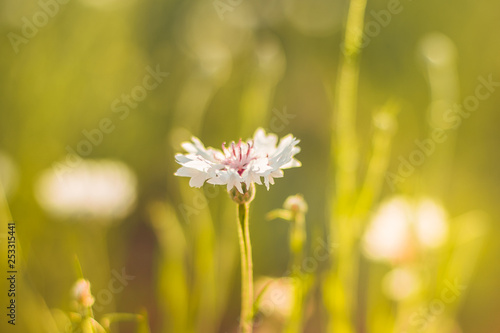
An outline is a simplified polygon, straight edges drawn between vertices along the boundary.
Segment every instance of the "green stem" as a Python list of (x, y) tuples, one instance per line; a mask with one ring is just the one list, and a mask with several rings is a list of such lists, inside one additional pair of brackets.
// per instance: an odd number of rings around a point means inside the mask
[[(298, 333), (303, 331), (303, 324), (305, 320), (304, 315), (304, 303), (310, 287), (310, 274), (305, 274), (293, 279), (294, 281), (294, 289), (292, 313), (288, 321), (285, 326), (284, 333)], [(295, 212), (293, 216), (290, 241), (291, 248), (290, 249), (292, 256), (289, 266), (289, 271), (293, 272), (299, 267), (301, 267), (305, 253), (306, 230), (305, 229), (305, 214), (301, 212)]]
[(238, 233), (239, 239), (241, 260), (242, 290), (242, 300), (240, 322), (241, 333), (252, 333), (253, 309), (253, 270), (252, 253), (249, 228), (249, 218), (248, 220), (249, 203), (238, 205)]
[(337, 231), (339, 249), (336, 274), (327, 280), (333, 293), (332, 298), (332, 303), (327, 305), (331, 312), (328, 332), (332, 331), (336, 333), (351, 333), (355, 331), (353, 320), (353, 313), (356, 306), (357, 280), (357, 268), (358, 258), (356, 248), (356, 234), (352, 216), (357, 188), (358, 147), (356, 131), (356, 118), (359, 72), (359, 56), (362, 44), (362, 36), (364, 25), (364, 16), (367, 0), (351, 0), (350, 2), (345, 32), (345, 39), (342, 51), (343, 55), (339, 70), (337, 86), (334, 98), (334, 109), (337, 115), (332, 124), (332, 130), (337, 134), (332, 136), (331, 149), (331, 166), (335, 165), (335, 185), (336, 193), (331, 193), (332, 206), (335, 210), (331, 215), (331, 232)]
[[(344, 333), (351, 333), (355, 332), (354, 319), (354, 314), (356, 307), (358, 275), (358, 252), (356, 246), (356, 239), (353, 233), (353, 225), (347, 225), (340, 228), (341, 240), (339, 247), (338, 254), (337, 274), (334, 278), (334, 289), (335, 294), (333, 307), (333, 312), (329, 326), (329, 331)], [(352, 223), (353, 221), (346, 219), (342, 220), (345, 224)]]
[(351, 0), (347, 19), (344, 44), (342, 50), (343, 55), (340, 66), (337, 87), (334, 98), (336, 112), (337, 116), (332, 125), (336, 136), (332, 136), (331, 154), (332, 160), (336, 156), (337, 161), (336, 176), (339, 200), (345, 201), (349, 201), (355, 193), (356, 189), (356, 179), (358, 156), (356, 129), (356, 116), (359, 70), (359, 55), (362, 41), (363, 21), (366, 4), (366, 0)]
[(244, 227), (244, 233), (246, 246), (247, 260), (248, 295), (249, 317), (248, 319), (250, 328), (249, 332), (252, 332), (253, 312), (254, 289), (253, 286), (253, 267), (252, 250), (250, 237), (249, 222), (249, 203), (244, 205), (245, 210)]

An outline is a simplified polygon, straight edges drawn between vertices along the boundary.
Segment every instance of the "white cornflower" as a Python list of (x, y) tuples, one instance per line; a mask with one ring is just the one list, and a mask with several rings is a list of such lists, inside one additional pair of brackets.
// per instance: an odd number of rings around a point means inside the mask
[(91, 219), (110, 221), (116, 219), (121, 219), (130, 213), (136, 201), (136, 177), (130, 168), (122, 162), (109, 160), (83, 160), (61, 178), (54, 169), (45, 170), (40, 177), (35, 188), (37, 200), (44, 209), (55, 216), (66, 218)]
[(221, 151), (210, 147), (206, 148), (198, 138), (193, 137), (191, 142), (186, 142), (181, 145), (187, 152), (187, 154), (176, 154), (176, 160), (181, 166), (174, 175), (191, 178), (189, 183), (190, 187), (201, 187), (205, 182), (217, 185), (226, 185), (229, 192), (234, 186), (239, 192), (243, 194), (242, 183), (246, 184), (247, 190), (254, 182), (262, 186), (262, 178), (267, 188), (274, 183), (274, 179), (283, 177), (283, 169), (302, 166), (300, 162), (293, 157), (301, 150), (297, 145), (300, 141), (291, 135), (283, 136), (278, 145), (278, 137), (274, 134), (267, 135), (263, 129), (259, 128), (255, 133), (253, 138), (244, 142), (240, 139), (238, 143), (232, 142), (227, 148), (224, 142)]
[(430, 199), (424, 198), (414, 201), (404, 197), (395, 197), (382, 204), (369, 225), (364, 236), (364, 250), (369, 257), (379, 260), (385, 260), (391, 262), (398, 262), (410, 259), (420, 250), (437, 248), (445, 243), (448, 232), (447, 215), (443, 208)]

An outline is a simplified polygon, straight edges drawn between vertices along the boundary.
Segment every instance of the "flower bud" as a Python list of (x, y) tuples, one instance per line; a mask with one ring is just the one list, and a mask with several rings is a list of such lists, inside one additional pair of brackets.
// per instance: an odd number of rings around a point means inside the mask
[(84, 279), (79, 279), (74, 285), (72, 291), (72, 295), (75, 302), (79, 305), (86, 308), (91, 307), (94, 303), (94, 298), (91, 293), (90, 287), (90, 283), (88, 280)]
[(296, 194), (298, 195), (289, 196), (285, 201), (283, 205), (284, 208), (291, 211), (296, 214), (299, 213), (304, 214), (308, 211), (308, 206), (306, 202), (301, 194)]
[(243, 183), (242, 186), (243, 193), (239, 192), (236, 187), (234, 187), (229, 191), (229, 195), (233, 201), (237, 203), (238, 204), (244, 204), (249, 203), (254, 199), (255, 195), (255, 187), (254, 183), (251, 183), (250, 187), (248, 189), (245, 183)]

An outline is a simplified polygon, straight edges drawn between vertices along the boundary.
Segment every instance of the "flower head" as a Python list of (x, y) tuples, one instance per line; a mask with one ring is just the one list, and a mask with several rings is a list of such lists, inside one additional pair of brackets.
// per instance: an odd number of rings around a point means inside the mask
[(181, 145), (187, 152), (187, 154), (176, 154), (176, 160), (181, 166), (174, 175), (191, 178), (189, 183), (191, 187), (201, 187), (205, 182), (217, 185), (226, 185), (229, 192), (233, 187), (243, 194), (242, 183), (246, 183), (246, 188), (250, 188), (251, 184), (256, 183), (262, 186), (262, 179), (268, 190), (270, 185), (274, 183), (274, 179), (283, 177), (283, 169), (302, 166), (300, 162), (293, 157), (301, 150), (297, 145), (300, 141), (291, 135), (283, 136), (278, 145), (278, 137), (274, 134), (267, 135), (263, 129), (259, 128), (255, 133), (253, 138), (245, 142), (240, 139), (237, 143), (233, 141), (230, 145), (222, 144), (222, 151), (210, 147), (206, 148), (198, 138), (193, 137), (191, 142), (186, 142)]

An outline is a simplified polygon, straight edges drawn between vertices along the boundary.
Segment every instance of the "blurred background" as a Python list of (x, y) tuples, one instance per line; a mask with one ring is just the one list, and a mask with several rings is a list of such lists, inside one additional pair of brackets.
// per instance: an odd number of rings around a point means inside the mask
[[(302, 193), (309, 206), (306, 221), (309, 246), (328, 235), (328, 182), (332, 179), (329, 154), (334, 112), (330, 95), (336, 81), (348, 0), (197, 1), (139, 0), (54, 0), (28, 1), (0, 0), (0, 176), (7, 203), (2, 205), (2, 226), (6, 231), (10, 212), (17, 228), (19, 272), (17, 332), (54, 332), (62, 313), (71, 311), (71, 288), (78, 278), (77, 257), (84, 277), (90, 281), (96, 301), (95, 318), (110, 312), (147, 313), (151, 332), (236, 332), (240, 291), (235, 209), (222, 188), (190, 189), (187, 179), (172, 176), (178, 167), (173, 156), (182, 150), (180, 144), (195, 134), (208, 146), (219, 148), (221, 143), (251, 137), (258, 126), (282, 136), (291, 133), (300, 139), (302, 168), (289, 170), (269, 191), (260, 186), (251, 210), (255, 277), (284, 276), (288, 266), (288, 223), (265, 220), (266, 213), (281, 206), (288, 195)], [(471, 277), (457, 311), (457, 332), (487, 333), (500, 332), (500, 286), (498, 204), (500, 193), (500, 159), (497, 153), (500, 92), (492, 91), (455, 129), (439, 122), (446, 110), (474, 95), (482, 77), (500, 83), (500, 43), (498, 38), (500, 3), (486, 0), (432, 1), (368, 1), (365, 35), (360, 74), (358, 126), (362, 170), (366, 169), (373, 131), (372, 114), (392, 98), (400, 104), (388, 171), (397, 174), (402, 159), (406, 159), (437, 127), (448, 130), (448, 139), (395, 187), (386, 182), (377, 203), (396, 194), (433, 196), (452, 218), (478, 210), (489, 229), (481, 239), (477, 257), (468, 260), (466, 270)], [(310, 317), (320, 322), (324, 316), (319, 295)], [(135, 332), (136, 323), (114, 325), (114, 331)], [(381, 264), (363, 262), (377, 274), (389, 269)], [(309, 323), (306, 332), (324, 332), (324, 325)], [(373, 305), (368, 297), (360, 303), (367, 313)], [(5, 280), (1, 292), (1, 308), (6, 309)], [(11, 330), (2, 314), (1, 331)], [(67, 176), (70, 180), (61, 188), (56, 184)], [(371, 332), (369, 321), (361, 331)], [(101, 189), (97, 178), (105, 179)], [(380, 17), (381, 10), (392, 15)]]

